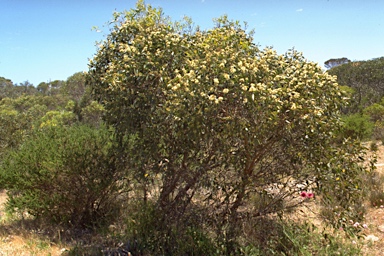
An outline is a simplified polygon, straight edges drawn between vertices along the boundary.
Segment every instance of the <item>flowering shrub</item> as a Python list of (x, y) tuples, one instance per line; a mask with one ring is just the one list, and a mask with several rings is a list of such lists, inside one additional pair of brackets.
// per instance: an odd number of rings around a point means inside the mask
[[(192, 23), (173, 23), (159, 11), (139, 1), (135, 10), (115, 15), (114, 27), (90, 63), (88, 82), (93, 89), (94, 95), (105, 107), (107, 122), (115, 127), (121, 142), (127, 137), (135, 138), (135, 143), (128, 152), (125, 161), (141, 186), (145, 186), (143, 198), (147, 201), (149, 192), (164, 217), (158, 222), (181, 229), (180, 221), (189, 222), (197, 208), (202, 211), (208, 224), (217, 226), (220, 234), (228, 249), (234, 241), (240, 216), (258, 217), (282, 211), (287, 207), (293, 207), (298, 203), (295, 199), (301, 190), (309, 188), (321, 196), (323, 201), (338, 205), (344, 215), (353, 210), (353, 205), (361, 196), (358, 174), (365, 170), (359, 159), (364, 155), (360, 144), (346, 139), (339, 143), (338, 131), (341, 127), (339, 111), (346, 102), (346, 97), (336, 82), (336, 78), (323, 72), (317, 64), (309, 62), (298, 52), (293, 50), (281, 55), (269, 47), (261, 51), (253, 42), (252, 35), (245, 32), (239, 24), (224, 17), (217, 19), (214, 29), (204, 31), (190, 29)], [(266, 203), (251, 204), (249, 198), (256, 196)], [(305, 197), (312, 198), (314, 194), (308, 193)], [(273, 186), (277, 189), (268, 192)]]

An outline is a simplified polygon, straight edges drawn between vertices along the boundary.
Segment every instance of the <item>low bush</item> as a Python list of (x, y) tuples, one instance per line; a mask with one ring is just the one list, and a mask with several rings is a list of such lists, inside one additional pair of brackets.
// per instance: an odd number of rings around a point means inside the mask
[(112, 149), (113, 144), (110, 131), (105, 127), (101, 127), (97, 130), (86, 126), (61, 127), (57, 126), (40, 130), (31, 135), (18, 149), (10, 152), (5, 158), (0, 168), (0, 178), (3, 188), (7, 189), (9, 198), (7, 205), (7, 209), (12, 212), (25, 213), (57, 223), (65, 223), (77, 226), (88, 226), (99, 222), (112, 214), (117, 204), (115, 199), (118, 193), (117, 179), (119, 171), (116, 165), (116, 157)]
[(138, 203), (130, 207), (131, 214), (128, 215), (125, 236), (126, 240), (131, 242), (129, 248), (130, 252), (134, 255), (223, 255), (222, 251), (214, 239), (214, 237), (208, 230), (203, 228), (203, 221), (199, 221), (179, 223), (170, 223), (166, 228), (163, 224), (167, 222), (162, 219), (164, 216), (154, 204), (149, 203)]
[(344, 126), (343, 129), (343, 135), (346, 137), (356, 138), (363, 139), (370, 139), (372, 135), (374, 128), (374, 123), (371, 121), (369, 115), (353, 114), (343, 117)]

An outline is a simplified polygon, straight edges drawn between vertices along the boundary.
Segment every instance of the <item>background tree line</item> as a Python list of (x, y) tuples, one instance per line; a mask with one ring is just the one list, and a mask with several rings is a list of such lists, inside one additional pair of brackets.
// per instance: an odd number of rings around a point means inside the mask
[(344, 117), (346, 128), (350, 134), (354, 133), (354, 136), (358, 136), (364, 139), (375, 139), (382, 140), (384, 133), (383, 129), (384, 113), (384, 57), (363, 61), (351, 61), (346, 58), (336, 59), (332, 59), (326, 62), (331, 68), (327, 71), (329, 74), (337, 76), (337, 81), (349, 94), (349, 105), (343, 108)]
[(0, 118), (1, 122), (0, 135), (0, 154), (11, 148), (15, 148), (36, 128), (55, 125), (68, 125), (76, 123), (82, 123), (96, 126), (100, 123), (103, 110), (102, 106), (91, 99), (89, 90), (86, 90), (84, 73), (79, 72), (71, 76), (65, 81), (56, 80), (49, 83), (42, 82), (36, 87), (27, 82), (23, 83), (19, 85), (13, 84), (11, 80), (1, 77), (0, 80)]

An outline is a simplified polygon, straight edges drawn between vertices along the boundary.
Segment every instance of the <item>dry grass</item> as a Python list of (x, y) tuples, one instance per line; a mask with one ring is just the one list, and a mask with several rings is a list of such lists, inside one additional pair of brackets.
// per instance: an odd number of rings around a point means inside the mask
[[(384, 245), (384, 203), (376, 207), (368, 207), (367, 212), (365, 216), (365, 221), (368, 226), (368, 228), (364, 230), (364, 235), (367, 236), (372, 235), (378, 238), (378, 241), (372, 242), (374, 241), (367, 241), (364, 245), (364, 250), (365, 255), (384, 255), (384, 249), (383, 251)], [(384, 146), (380, 144), (377, 153), (378, 160), (377, 163), (377, 172), (382, 175), (384, 175)], [(366, 205), (369, 205), (368, 201)]]
[(64, 250), (63, 247), (54, 243), (45, 235), (40, 234), (36, 229), (30, 227), (26, 227), (24, 222), (13, 222), (8, 219), (4, 212), (4, 203), (6, 202), (7, 196), (5, 192), (1, 190), (0, 195), (0, 214), (1, 218), (0, 220), (1, 224), (0, 229), (0, 255), (46, 255), (56, 256), (57, 255), (61, 255)]

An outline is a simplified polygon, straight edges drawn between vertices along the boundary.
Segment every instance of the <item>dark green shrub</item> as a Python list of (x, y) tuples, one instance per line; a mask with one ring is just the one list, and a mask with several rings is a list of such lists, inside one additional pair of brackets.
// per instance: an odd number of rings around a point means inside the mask
[(374, 126), (374, 123), (370, 121), (370, 117), (367, 115), (355, 114), (354, 114), (343, 117), (344, 126), (343, 129), (343, 135), (346, 137), (356, 138), (363, 139), (369, 139), (372, 135), (373, 130)]
[(369, 116), (372, 121), (374, 122), (378, 121), (382, 121), (384, 117), (384, 106), (380, 104), (376, 103), (375, 103), (370, 106), (364, 109), (363, 112), (365, 115)]
[(127, 219), (127, 223), (126, 240), (136, 242), (131, 244), (130, 250), (133, 255), (219, 255), (223, 253), (218, 253), (219, 248), (207, 231), (203, 229), (202, 222), (169, 223), (169, 226), (163, 227), (167, 221), (162, 220), (163, 214), (159, 211), (153, 203), (139, 203), (136, 205), (131, 205), (130, 209), (130, 213)]
[(115, 156), (112, 152), (113, 143), (110, 132), (105, 126), (97, 130), (86, 126), (75, 126), (73, 127), (52, 127), (38, 131), (32, 135), (22, 144), (20, 148), (9, 153), (5, 158), (0, 169), (0, 179), (3, 186), (8, 191), (9, 199), (7, 203), (8, 210), (21, 213), (27, 212), (36, 217), (41, 217), (57, 223), (69, 223), (76, 226), (94, 224), (112, 213), (115, 205), (118, 188), (116, 184), (118, 173)]

